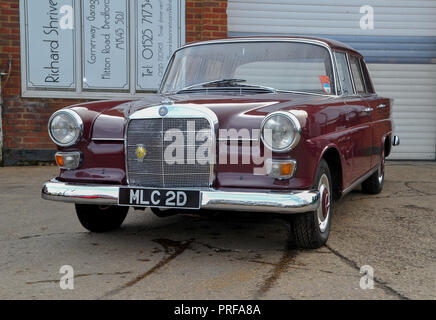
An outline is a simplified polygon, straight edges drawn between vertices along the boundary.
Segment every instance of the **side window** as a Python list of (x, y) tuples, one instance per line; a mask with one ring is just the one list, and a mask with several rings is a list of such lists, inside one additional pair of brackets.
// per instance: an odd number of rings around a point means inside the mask
[(350, 66), (353, 76), (354, 83), (358, 94), (365, 94), (366, 92), (362, 74), (359, 61), (355, 56), (350, 55), (349, 57), (350, 61)]
[(347, 59), (345, 53), (337, 52), (334, 53), (336, 60), (337, 64), (338, 82), (339, 82), (341, 86), (342, 94), (348, 95), (352, 95), (354, 93), (351, 78), (349, 72)]

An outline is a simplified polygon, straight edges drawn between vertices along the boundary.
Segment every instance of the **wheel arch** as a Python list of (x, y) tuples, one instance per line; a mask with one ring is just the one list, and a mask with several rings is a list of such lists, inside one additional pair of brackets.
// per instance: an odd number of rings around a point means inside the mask
[(336, 146), (332, 145), (333, 146), (327, 146), (322, 153), (319, 162), (322, 158), (326, 161), (329, 167), (333, 188), (333, 198), (336, 200), (340, 198), (342, 194), (343, 180), (343, 169), (340, 154)]

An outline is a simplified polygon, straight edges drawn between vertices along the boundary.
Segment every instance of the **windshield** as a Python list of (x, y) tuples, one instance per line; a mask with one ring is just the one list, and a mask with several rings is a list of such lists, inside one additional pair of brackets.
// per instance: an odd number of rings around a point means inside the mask
[(333, 73), (329, 51), (325, 47), (314, 44), (299, 42), (262, 42), (240, 42), (208, 44), (187, 47), (177, 51), (170, 62), (168, 69), (161, 86), (161, 92), (165, 94), (180, 92), (187, 89), (191, 91), (227, 87), (233, 89), (240, 88), (261, 87), (283, 91), (292, 91), (327, 95), (335, 93)]

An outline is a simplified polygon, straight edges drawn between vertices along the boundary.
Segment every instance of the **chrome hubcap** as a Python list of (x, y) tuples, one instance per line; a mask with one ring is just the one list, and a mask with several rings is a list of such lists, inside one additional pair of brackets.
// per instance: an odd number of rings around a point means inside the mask
[(317, 211), (317, 217), (320, 231), (323, 232), (326, 230), (329, 219), (331, 203), (330, 196), (330, 186), (329, 181), (326, 174), (323, 174), (321, 177), (318, 185), (318, 189), (320, 193), (320, 205)]
[(379, 184), (382, 184), (384, 177), (384, 173), (385, 161), (384, 152), (382, 155), (382, 158), (378, 174), (378, 180)]

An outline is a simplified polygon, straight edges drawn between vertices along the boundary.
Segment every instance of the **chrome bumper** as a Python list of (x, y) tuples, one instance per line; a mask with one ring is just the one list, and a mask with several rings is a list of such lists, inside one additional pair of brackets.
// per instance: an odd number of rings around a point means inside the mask
[[(218, 191), (211, 190), (209, 191), (201, 191), (201, 209), (227, 210), (276, 213), (289, 214), (307, 212), (316, 210), (319, 206), (320, 202), (319, 200), (320, 196), (318, 191), (294, 191), (286, 193), (250, 192), (240, 192)], [(42, 198), (48, 200), (84, 204), (113, 205), (118, 205), (119, 191), (120, 186), (90, 185), (82, 185), (65, 183), (54, 180), (44, 183), (42, 190)]]

